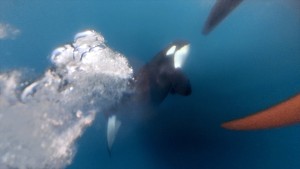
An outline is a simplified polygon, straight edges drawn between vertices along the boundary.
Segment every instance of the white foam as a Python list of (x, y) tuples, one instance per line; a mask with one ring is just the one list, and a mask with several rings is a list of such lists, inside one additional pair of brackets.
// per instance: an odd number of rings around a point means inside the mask
[(39, 79), (29, 84), (24, 88), (21, 80), (22, 72), (16, 71), (0, 74), (0, 165), (1, 169), (17, 168), (19, 169), (34, 168), (36, 169), (49, 167), (55, 169), (63, 168), (71, 162), (76, 151), (74, 145), (77, 138), (82, 135), (85, 128), (91, 124), (95, 117), (96, 113), (106, 109), (106, 108), (118, 103), (124, 92), (128, 92), (129, 88), (128, 84), (128, 80), (132, 78), (132, 69), (129, 65), (127, 59), (121, 54), (112, 50), (104, 44), (104, 39), (102, 35), (94, 31), (89, 30), (75, 35), (74, 43), (65, 45), (58, 48), (52, 53), (51, 60), (53, 64), (53, 68), (46, 70), (43, 76)]
[(21, 31), (13, 26), (7, 23), (0, 23), (0, 40), (3, 39), (14, 39), (19, 35)]

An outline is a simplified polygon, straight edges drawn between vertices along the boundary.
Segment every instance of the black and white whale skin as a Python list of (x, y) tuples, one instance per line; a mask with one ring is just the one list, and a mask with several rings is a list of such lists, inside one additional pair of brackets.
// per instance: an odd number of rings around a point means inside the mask
[(216, 0), (216, 2), (211, 10), (209, 15), (206, 21), (203, 29), (202, 32), (205, 35), (209, 34), (218, 24), (228, 16), (230, 12), (234, 10), (243, 0)]
[(188, 78), (183, 74), (182, 69), (183, 64), (187, 57), (189, 50), (189, 44), (183, 41), (179, 41), (171, 44), (163, 50), (156, 55), (152, 60), (142, 67), (136, 76), (134, 85), (135, 87), (135, 93), (134, 100), (140, 104), (146, 104), (150, 106), (157, 106), (166, 98), (168, 94), (179, 94), (185, 96), (190, 95), (192, 91), (190, 82)]
[[(184, 41), (178, 41), (174, 42), (167, 47), (156, 55), (152, 60), (143, 66), (140, 70), (135, 76), (133, 83), (132, 81), (133, 94), (128, 97), (126, 97), (121, 106), (117, 108), (119, 112), (121, 107), (123, 111), (125, 110), (136, 109), (138, 106), (139, 111), (147, 111), (153, 107), (157, 106), (170, 94), (179, 94), (185, 96), (189, 96), (192, 92), (191, 85), (189, 79), (184, 75), (182, 71), (182, 67), (188, 55), (189, 51), (189, 44)], [(109, 115), (107, 126), (107, 144), (109, 152), (110, 153), (114, 141), (117, 133), (121, 125), (121, 121), (117, 118), (117, 114), (114, 113)]]

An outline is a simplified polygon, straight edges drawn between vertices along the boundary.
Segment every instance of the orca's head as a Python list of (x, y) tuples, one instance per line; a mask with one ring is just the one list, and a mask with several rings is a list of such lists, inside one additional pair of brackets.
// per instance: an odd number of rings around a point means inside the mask
[(189, 43), (185, 41), (178, 41), (174, 42), (165, 49), (165, 53), (166, 57), (172, 58), (171, 59), (171, 60), (173, 64), (173, 68), (175, 69), (182, 68), (188, 56), (190, 47)]
[(172, 70), (168, 70), (167, 77), (170, 80), (171, 84), (171, 88), (170, 92), (172, 93), (176, 93), (181, 95), (186, 96), (190, 95), (192, 91), (189, 79), (186, 77), (182, 71), (182, 68), (189, 54), (189, 52), (190, 46), (188, 42), (184, 41), (177, 41), (175, 42), (174, 42), (168, 47), (164, 50), (165, 54), (165, 55), (171, 62), (171, 67), (173, 68)]
[(189, 43), (182, 41), (177, 41), (172, 43), (161, 51), (149, 62), (144, 66), (140, 70), (136, 77), (135, 83), (135, 87), (137, 94), (138, 100), (145, 100), (152, 105), (159, 105), (169, 93), (173, 94), (177, 94), (185, 96), (190, 95), (192, 91), (190, 83), (188, 78), (183, 74), (182, 68), (186, 60), (189, 53)]

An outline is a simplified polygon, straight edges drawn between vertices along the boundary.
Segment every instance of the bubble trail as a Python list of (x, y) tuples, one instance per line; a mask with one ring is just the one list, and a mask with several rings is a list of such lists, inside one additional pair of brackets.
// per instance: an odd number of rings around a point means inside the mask
[(118, 103), (124, 93), (129, 91), (128, 81), (132, 78), (132, 69), (123, 55), (109, 48), (105, 43), (104, 38), (101, 34), (92, 30), (88, 30), (75, 35), (74, 43), (63, 45), (54, 50), (50, 58), (52, 63), (52, 67), (45, 71), (42, 77), (31, 83), (21, 80), (26, 78), (22, 72), (16, 70), (6, 73), (0, 73), (0, 165), (1, 169), (8, 169), (12, 168), (25, 169), (33, 168), (38, 169), (44, 169), (46, 168), (57, 169), (63, 168), (71, 163), (76, 151), (75, 144), (77, 138), (81, 136), (87, 126), (91, 125), (97, 113), (103, 111), (109, 107)]

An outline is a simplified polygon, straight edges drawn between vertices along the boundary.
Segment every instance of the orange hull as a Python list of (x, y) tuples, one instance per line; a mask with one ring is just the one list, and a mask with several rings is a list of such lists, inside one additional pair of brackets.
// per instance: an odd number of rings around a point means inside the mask
[(243, 118), (227, 122), (222, 124), (222, 127), (233, 130), (255, 130), (272, 128), (284, 126), (293, 124), (298, 123), (300, 123), (300, 94), (299, 94), (291, 98), (290, 98), (290, 99), (263, 111), (257, 113)]

